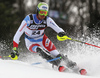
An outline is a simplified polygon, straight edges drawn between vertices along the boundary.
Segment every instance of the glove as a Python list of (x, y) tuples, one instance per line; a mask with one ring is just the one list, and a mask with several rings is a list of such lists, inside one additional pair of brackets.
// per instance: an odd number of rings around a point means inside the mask
[(60, 32), (59, 34), (58, 32), (57, 38), (59, 41), (63, 41), (68, 39), (71, 40), (71, 38), (67, 37), (65, 33), (66, 32)]
[(19, 55), (18, 48), (14, 47), (13, 50), (13, 52), (11, 54), (11, 59), (13, 60), (17, 60)]

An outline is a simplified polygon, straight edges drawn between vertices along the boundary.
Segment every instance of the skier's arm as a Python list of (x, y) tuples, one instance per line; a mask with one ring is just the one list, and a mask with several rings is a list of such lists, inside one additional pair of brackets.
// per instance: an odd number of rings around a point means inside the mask
[(64, 32), (64, 30), (57, 25), (53, 20), (53, 18), (52, 20), (49, 16), (47, 19), (47, 26), (53, 29), (55, 32), (59, 33), (60, 32)]
[(19, 53), (18, 48), (19, 40), (23, 33), (24, 33), (27, 26), (26, 20), (27, 22), (26, 18), (27, 20), (27, 16), (22, 22), (15, 35), (14, 34), (13, 43), (13, 52), (11, 54), (11, 59), (16, 60), (18, 59)]
[(19, 40), (21, 36), (24, 32), (27, 26), (27, 24), (25, 20), (23, 20), (15, 35), (14, 34), (13, 43), (13, 47), (18, 47), (19, 41)]
[(27, 15), (22, 22), (17, 31), (15, 35), (14, 34), (13, 43), (13, 47), (17, 47), (18, 49), (18, 46), (20, 38), (25, 31), (25, 29), (28, 27), (26, 26), (30, 24), (29, 19), (30, 21), (29, 16), (30, 15)]
[(65, 31), (61, 28), (49, 17), (47, 19), (47, 26), (51, 28), (58, 33), (57, 38), (59, 41), (63, 41), (71, 38), (67, 37)]

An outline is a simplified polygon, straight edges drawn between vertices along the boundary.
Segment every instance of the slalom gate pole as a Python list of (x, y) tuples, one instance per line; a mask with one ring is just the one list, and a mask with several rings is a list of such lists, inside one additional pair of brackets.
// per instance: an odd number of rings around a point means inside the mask
[(70, 40), (82, 43), (88, 45), (95, 47), (100, 48), (100, 46), (95, 45), (84, 42), (78, 40), (72, 39), (70, 37), (69, 41)]
[[(62, 58), (63, 57), (59, 57), (52, 59), (46, 61), (44, 62), (49, 62), (57, 60)], [(35, 63), (30, 64), (32, 65), (36, 65), (44, 63), (42, 62), (37, 62)]]

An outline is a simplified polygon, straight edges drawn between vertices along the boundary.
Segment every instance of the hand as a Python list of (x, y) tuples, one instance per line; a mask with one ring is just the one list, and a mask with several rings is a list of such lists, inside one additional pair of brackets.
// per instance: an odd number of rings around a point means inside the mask
[(11, 59), (16, 60), (18, 59), (19, 53), (17, 48), (15, 47), (14, 46), (13, 51), (11, 54)]
[(60, 32), (59, 34), (58, 32), (57, 38), (59, 41), (63, 41), (68, 39), (71, 40), (71, 38), (67, 37), (65, 33), (66, 32)]
[(58, 35), (60, 37), (62, 37), (66, 35), (66, 33), (64, 32), (59, 32)]

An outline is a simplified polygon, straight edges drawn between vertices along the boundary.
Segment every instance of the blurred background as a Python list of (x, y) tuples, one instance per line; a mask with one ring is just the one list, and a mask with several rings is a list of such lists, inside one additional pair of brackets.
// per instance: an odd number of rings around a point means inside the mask
[[(9, 51), (10, 53), (13, 45), (12, 43), (14, 34), (15, 34), (22, 21), (25, 17), (27, 14), (34, 13), (32, 14), (36, 13), (37, 5), (40, 2), (44, 2), (48, 3), (49, 7), (49, 16), (62, 28), (66, 31), (66, 35), (70, 37), (75, 39), (75, 38), (79, 39), (83, 38), (84, 41), (87, 37), (92, 38), (94, 36), (99, 39), (100, 33), (100, 0), (0, 0), (0, 50), (2, 54)], [(60, 42), (56, 39), (56, 35), (57, 35), (52, 29), (48, 28), (45, 31), (46, 34), (56, 46), (57, 48), (64, 47), (65, 44), (66, 46), (65, 42)], [(23, 48), (24, 44), (23, 38), (24, 40), (24, 34), (21, 38), (20, 42), (21, 42), (19, 46), (21, 48)]]

